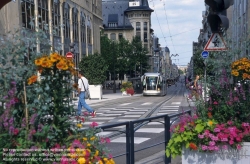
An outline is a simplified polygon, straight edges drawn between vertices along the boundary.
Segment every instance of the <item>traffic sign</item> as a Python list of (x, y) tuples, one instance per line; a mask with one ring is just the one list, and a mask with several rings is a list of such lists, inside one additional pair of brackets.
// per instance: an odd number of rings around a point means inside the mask
[(66, 54), (66, 58), (71, 59), (72, 59), (74, 55), (72, 54), (74, 53), (68, 52)]
[(207, 51), (226, 51), (227, 49), (226, 45), (222, 37), (217, 33), (213, 33), (212, 35), (205, 46), (204, 50)]
[(209, 56), (209, 52), (207, 51), (203, 51), (201, 54), (201, 55), (203, 58), (207, 58)]

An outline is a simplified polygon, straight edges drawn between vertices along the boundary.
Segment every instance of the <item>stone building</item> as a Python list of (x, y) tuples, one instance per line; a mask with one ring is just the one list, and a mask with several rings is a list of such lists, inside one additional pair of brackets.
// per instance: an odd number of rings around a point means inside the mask
[[(44, 31), (48, 37), (52, 45), (49, 49), (59, 51), (61, 55), (65, 55), (66, 53), (70, 51), (70, 44), (74, 43), (73, 44), (75, 60), (76, 64), (85, 55), (92, 54), (95, 52), (100, 52), (100, 30), (102, 27), (102, 2), (99, 0), (16, 0), (10, 2), (3, 7), (0, 11), (0, 34), (3, 35), (10, 31), (14, 31), (15, 29), (19, 29), (24, 28), (31, 32), (35, 32), (38, 28)], [(37, 44), (36, 48), (38, 52), (42, 52), (44, 48), (42, 44)]]
[(149, 7), (148, 0), (136, 0), (138, 1), (130, 0), (102, 0), (103, 21), (104, 33), (112, 40), (118, 40), (122, 37), (127, 40), (132, 41), (133, 37), (137, 36), (140, 37), (144, 47), (148, 49), (149, 55), (153, 55), (153, 31), (151, 28), (151, 13), (154, 11)]

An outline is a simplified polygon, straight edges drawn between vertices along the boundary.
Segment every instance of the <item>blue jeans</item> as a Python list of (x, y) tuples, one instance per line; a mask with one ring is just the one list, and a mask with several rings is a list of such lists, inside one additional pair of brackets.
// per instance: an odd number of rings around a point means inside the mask
[(81, 110), (83, 106), (87, 111), (91, 113), (92, 111), (93, 113), (93, 110), (90, 106), (86, 104), (85, 99), (85, 92), (80, 92), (78, 104), (78, 109), (77, 114), (80, 115), (81, 115)]

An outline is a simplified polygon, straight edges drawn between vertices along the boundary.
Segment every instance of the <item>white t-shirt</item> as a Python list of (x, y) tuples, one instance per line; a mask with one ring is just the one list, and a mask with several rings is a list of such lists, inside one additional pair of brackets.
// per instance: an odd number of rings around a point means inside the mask
[[(85, 91), (83, 84), (84, 83), (85, 87), (87, 89), (89, 88), (88, 80), (85, 77), (81, 77), (81, 79), (78, 79), (78, 88), (81, 88), (81, 91)], [(81, 80), (81, 79), (83, 79)], [(82, 83), (82, 82), (84, 82)]]

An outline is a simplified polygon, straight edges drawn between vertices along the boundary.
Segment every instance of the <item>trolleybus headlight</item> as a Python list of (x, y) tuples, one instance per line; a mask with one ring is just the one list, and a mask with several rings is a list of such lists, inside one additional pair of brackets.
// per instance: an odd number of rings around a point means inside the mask
[(160, 88), (156, 89), (159, 91), (160, 91)]

